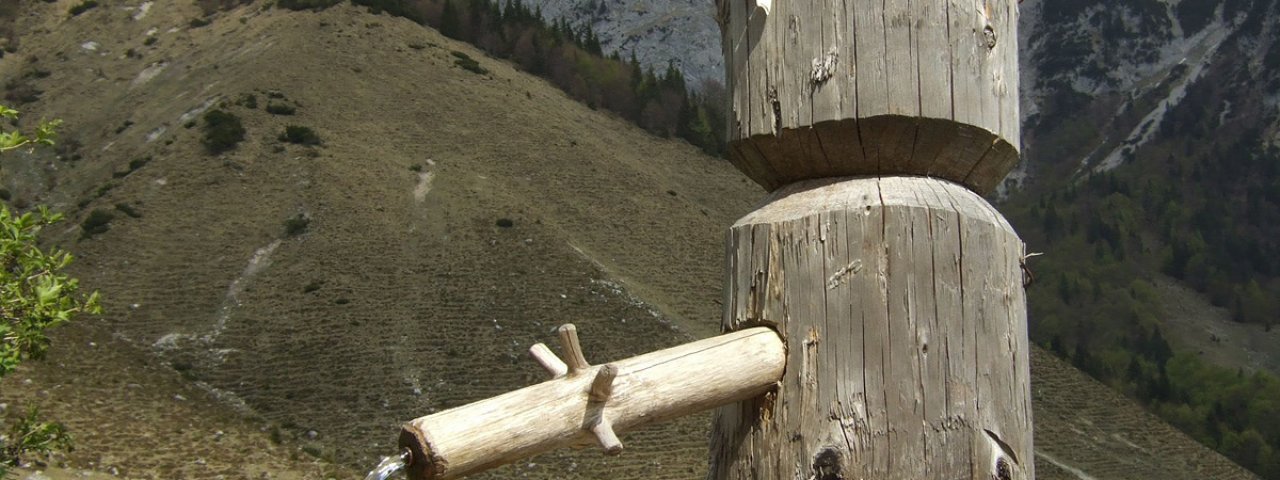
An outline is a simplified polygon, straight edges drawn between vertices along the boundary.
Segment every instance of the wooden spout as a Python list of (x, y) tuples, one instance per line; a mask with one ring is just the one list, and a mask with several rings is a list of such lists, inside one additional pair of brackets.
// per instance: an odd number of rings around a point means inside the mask
[(559, 332), (567, 363), (554, 355), (544, 344), (534, 345), (529, 354), (554, 377), (546, 382), (410, 421), (402, 427), (400, 446), (409, 450), (408, 477), (415, 480), (458, 478), (564, 446), (598, 443), (608, 455), (620, 454), (623, 446), (617, 434), (643, 425), (663, 421), (751, 398), (768, 391), (783, 376), (786, 348), (775, 331), (762, 327), (747, 329), (599, 366), (587, 365), (572, 325), (565, 325)]

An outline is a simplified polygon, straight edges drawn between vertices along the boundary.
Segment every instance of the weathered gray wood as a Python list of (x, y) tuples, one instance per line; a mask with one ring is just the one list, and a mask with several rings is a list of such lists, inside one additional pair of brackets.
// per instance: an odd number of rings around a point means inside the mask
[(948, 191), (929, 184), (929, 190), (923, 194), (932, 193), (934, 213), (931, 217), (933, 245), (932, 252), (934, 297), (936, 317), (934, 323), (941, 331), (937, 336), (941, 343), (941, 355), (944, 363), (942, 374), (945, 393), (944, 411), (947, 419), (931, 444), (944, 451), (941, 456), (946, 467), (935, 471), (939, 478), (962, 478), (968, 476), (970, 469), (964, 462), (971, 457), (972, 437), (957, 428), (958, 419), (976, 417), (976, 407), (973, 396), (976, 371), (967, 367), (970, 358), (965, 325), (946, 322), (956, 314), (963, 311), (961, 265), (961, 240), (960, 217)]
[(762, 207), (733, 225), (727, 241), (728, 284), (724, 328), (728, 330), (764, 325), (776, 328), (787, 344), (787, 369), (773, 395), (722, 408), (715, 417), (710, 478), (779, 480), (797, 478), (951, 479), (1032, 478), (1028, 347), (1020, 260), (1024, 246), (1007, 222), (977, 194), (957, 184), (923, 177), (825, 179), (794, 183), (775, 192)]
[(531, 456), (558, 447), (597, 442), (608, 454), (619, 454), (623, 446), (616, 433), (761, 395), (778, 382), (785, 365), (785, 350), (779, 335), (767, 328), (747, 329), (599, 366), (587, 365), (573, 329), (561, 329), (561, 338), (567, 363), (553, 356), (545, 346), (535, 346), (530, 353), (554, 378), (549, 381), (410, 421), (401, 429), (400, 446), (411, 452), (406, 471), (413, 480), (456, 478)]
[(1017, 37), (1017, 20), (1018, 16), (1016, 3), (997, 3), (990, 7), (1000, 12), (999, 17), (993, 23), (998, 37), (994, 40), (998, 43), (992, 51), (1000, 57), (997, 61), (1000, 69), (996, 71), (996, 89), (1000, 103), (999, 116), (1001, 126), (998, 135), (1003, 138), (1016, 138), (1020, 135), (1019, 90), (1019, 79)]
[(851, 80), (857, 85), (858, 105), (857, 118), (867, 118), (875, 115), (892, 113), (890, 109), (889, 82), (887, 75), (886, 42), (883, 0), (874, 1), (853, 1), (845, 3), (849, 11), (848, 18), (853, 21), (846, 27), (852, 29), (855, 75)]
[(752, 143), (756, 149), (730, 148), (730, 160), (769, 191), (799, 180), (840, 176), (886, 174), (928, 175), (959, 182), (981, 193), (991, 191), (1016, 164), (1019, 141), (1016, 35), (1017, 9), (1016, 0), (802, 0), (774, 2), (768, 13), (752, 0), (719, 0), (732, 107), (730, 144)]
[(845, 108), (847, 83), (839, 81), (831, 82), (831, 78), (850, 75), (848, 63), (852, 56), (841, 56), (841, 46), (847, 44), (840, 24), (846, 20), (842, 0), (811, 0), (813, 21), (820, 33), (819, 40), (813, 43), (817, 48), (813, 50), (806, 81), (810, 84), (811, 98), (809, 102), (812, 110), (812, 122), (807, 125), (815, 125), (821, 122), (839, 120)]

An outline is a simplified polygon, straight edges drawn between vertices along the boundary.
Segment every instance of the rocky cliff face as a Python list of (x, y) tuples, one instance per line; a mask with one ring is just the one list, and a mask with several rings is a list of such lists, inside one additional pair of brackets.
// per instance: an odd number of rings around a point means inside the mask
[[(1234, 140), (1233, 128), (1219, 133), (1218, 128), (1238, 121), (1260, 129), (1254, 139), (1259, 143), (1274, 142), (1276, 95), (1267, 91), (1276, 77), (1274, 65), (1280, 58), (1280, 51), (1273, 53), (1276, 5), (1272, 0), (1227, 0), (1137, 1), (1118, 6), (1099, 1), (1032, 1), (1023, 4), (1021, 32), (1025, 163), (1023, 173), (1048, 169), (1074, 178), (1085, 172), (1110, 170), (1176, 136), (1189, 133), (1183, 128), (1193, 115), (1205, 134), (1204, 144)], [(1087, 120), (1088, 128), (1076, 120)]]
[(705, 81), (723, 82), (723, 65), (719, 29), (714, 18), (714, 2), (703, 0), (526, 0), (527, 4), (539, 7), (546, 19), (566, 19), (579, 28), (588, 25), (599, 34), (605, 53), (617, 52), (624, 57), (634, 54), (643, 65), (662, 72), (671, 61), (685, 75), (691, 86), (697, 88)]

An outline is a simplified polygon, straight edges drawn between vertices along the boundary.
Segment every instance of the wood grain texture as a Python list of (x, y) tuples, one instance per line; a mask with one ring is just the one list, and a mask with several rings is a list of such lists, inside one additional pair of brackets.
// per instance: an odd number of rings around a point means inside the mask
[(565, 375), (543, 383), (406, 422), (402, 429), (399, 446), (409, 449), (412, 459), (406, 471), (415, 480), (456, 478), (515, 461), (558, 447), (598, 443), (609, 454), (621, 453), (622, 445), (616, 435), (637, 427), (682, 416), (761, 395), (775, 386), (785, 366), (784, 347), (779, 335), (767, 328), (751, 328), (603, 365), (569, 370)]
[(955, 183), (923, 177), (834, 178), (800, 182), (776, 190), (764, 205), (732, 226), (727, 241), (728, 284), (724, 325), (726, 331), (766, 325), (777, 329), (787, 344), (787, 370), (771, 397), (753, 399), (719, 409), (713, 421), (711, 479), (856, 478), (895, 479), (946, 478), (950, 479), (1033, 478), (1027, 329), (1020, 261), (1024, 246), (1007, 222), (983, 198)]
[[(958, 182), (980, 193), (991, 192), (1017, 163), (1020, 141), (1016, 28), (1018, 14), (1016, 0), (801, 0), (776, 2), (768, 12), (748, 0), (719, 0), (731, 108), (729, 136), (731, 162), (769, 191), (800, 180), (857, 175), (927, 175)], [(754, 151), (739, 147), (745, 142), (754, 145)]]

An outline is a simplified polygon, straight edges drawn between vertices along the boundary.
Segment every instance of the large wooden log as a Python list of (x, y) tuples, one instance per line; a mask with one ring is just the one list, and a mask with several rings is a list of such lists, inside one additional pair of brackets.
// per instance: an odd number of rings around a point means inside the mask
[(897, 174), (926, 175), (948, 179), (982, 193), (990, 192), (1018, 162), (1019, 135), (1016, 0), (718, 0), (731, 109), (729, 121), (730, 160), (752, 179), (771, 191), (797, 180), (854, 175)]
[(768, 328), (747, 329), (599, 366), (588, 366), (572, 326), (561, 328), (561, 341), (566, 354), (563, 362), (540, 343), (530, 353), (554, 378), (550, 381), (407, 422), (402, 430), (399, 444), (410, 452), (406, 473), (415, 480), (456, 478), (565, 446), (599, 443), (608, 454), (618, 454), (622, 448), (617, 433), (757, 396), (772, 388), (783, 374), (785, 355), (780, 337)]
[(846, 479), (909, 480), (926, 479), (1034, 479), (1029, 380), (1029, 357), (1022, 269), (1024, 245), (1001, 215), (977, 194), (952, 182), (921, 177), (828, 179), (800, 182), (774, 192), (763, 207), (739, 220), (729, 231), (724, 326), (729, 331), (766, 325), (779, 331), (787, 346), (787, 368), (778, 389), (764, 397), (719, 409), (715, 417), (709, 479)]

